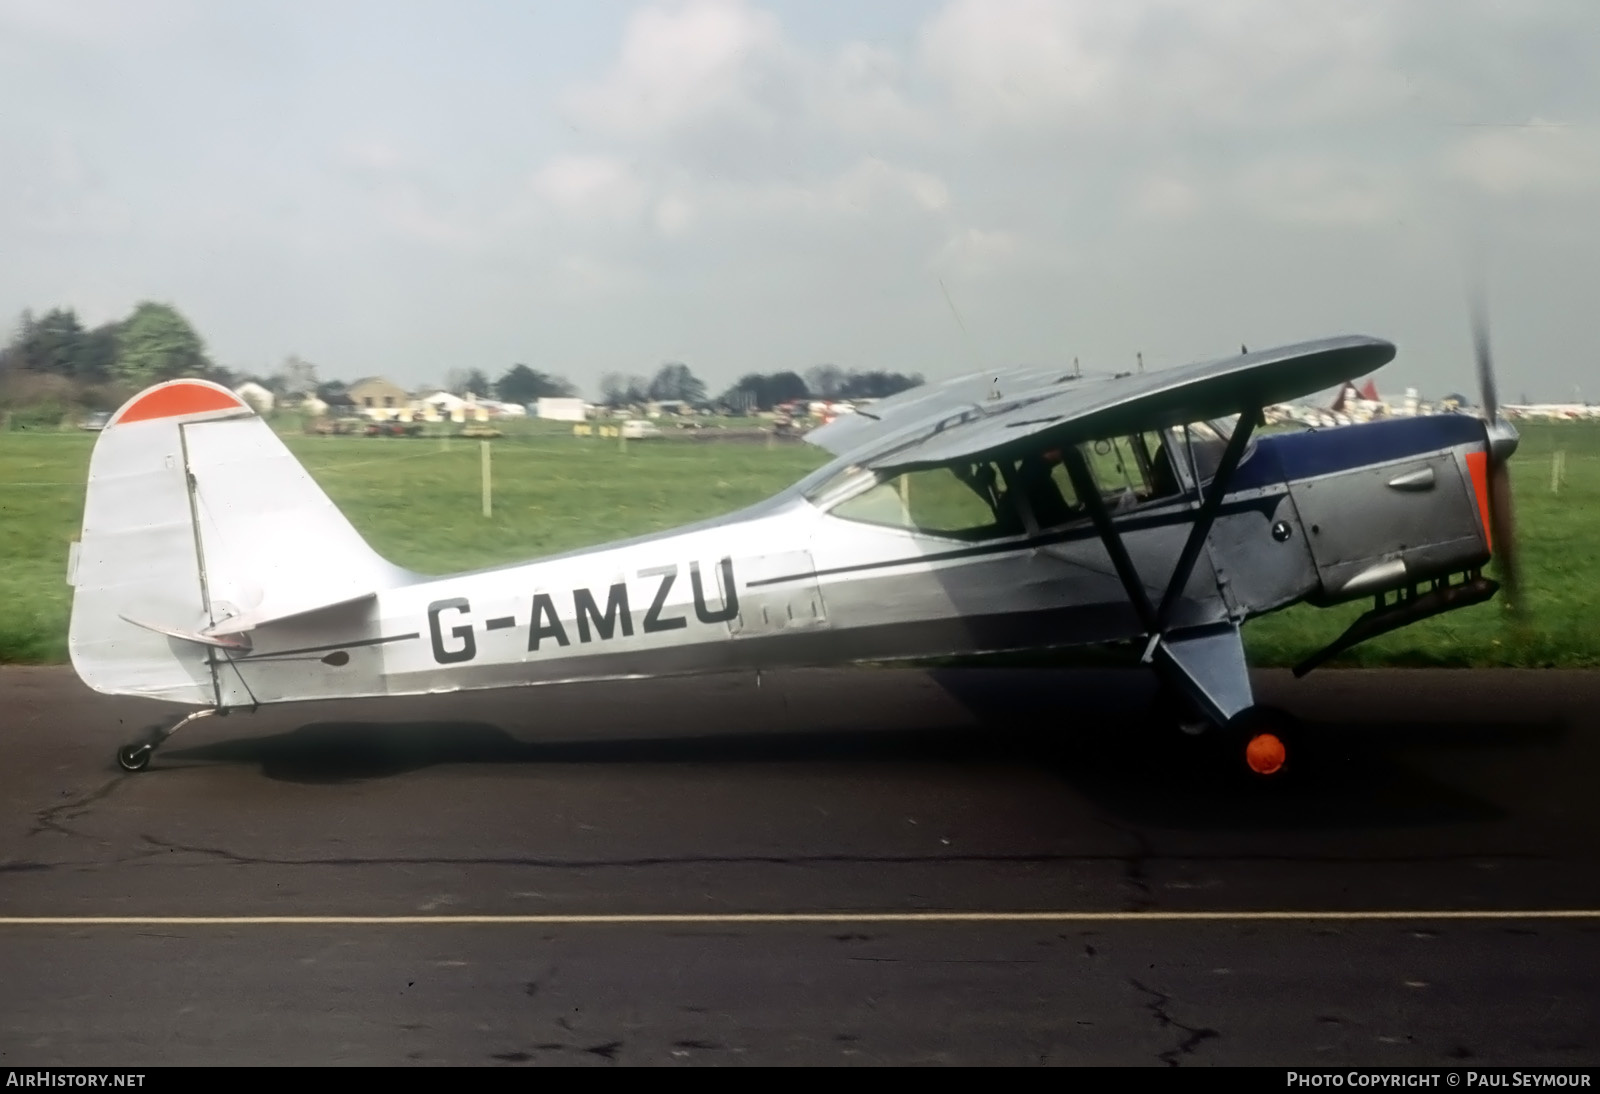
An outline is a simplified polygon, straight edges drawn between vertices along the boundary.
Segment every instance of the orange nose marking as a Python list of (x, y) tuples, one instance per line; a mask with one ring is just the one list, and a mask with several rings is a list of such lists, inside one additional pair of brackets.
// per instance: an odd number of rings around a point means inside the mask
[(1252, 771), (1262, 775), (1272, 775), (1283, 767), (1286, 760), (1286, 750), (1282, 741), (1276, 736), (1270, 733), (1261, 733), (1251, 738), (1246, 747), (1246, 760)]
[(1489, 513), (1487, 470), (1487, 453), (1482, 451), (1467, 453), (1466, 460), (1473, 485), (1486, 542), (1491, 550), (1493, 546)]
[(219, 410), (248, 409), (245, 404), (230, 392), (208, 384), (189, 381), (177, 381), (151, 388), (125, 408), (112, 424), (122, 424)]

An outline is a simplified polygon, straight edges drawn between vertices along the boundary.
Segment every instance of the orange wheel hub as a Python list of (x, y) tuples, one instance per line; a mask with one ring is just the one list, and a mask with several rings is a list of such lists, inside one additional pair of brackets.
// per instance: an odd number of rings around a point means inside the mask
[(1265, 776), (1274, 774), (1282, 769), (1286, 761), (1286, 749), (1282, 740), (1274, 734), (1263, 732), (1250, 737), (1245, 749), (1245, 759), (1251, 770), (1257, 774)]

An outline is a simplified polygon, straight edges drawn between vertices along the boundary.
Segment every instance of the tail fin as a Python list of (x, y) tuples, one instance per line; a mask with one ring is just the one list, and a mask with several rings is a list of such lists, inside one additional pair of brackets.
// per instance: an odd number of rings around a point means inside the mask
[(218, 384), (180, 379), (149, 388), (126, 403), (110, 420), (96, 443), (91, 461), (81, 541), (75, 545), (69, 581), (75, 588), (69, 638), (70, 657), (81, 679), (98, 691), (204, 704), (224, 702), (216, 673), (217, 649), (249, 648), (248, 630), (257, 625), (372, 596), (412, 577), (375, 554), (267, 426), (244, 401)]

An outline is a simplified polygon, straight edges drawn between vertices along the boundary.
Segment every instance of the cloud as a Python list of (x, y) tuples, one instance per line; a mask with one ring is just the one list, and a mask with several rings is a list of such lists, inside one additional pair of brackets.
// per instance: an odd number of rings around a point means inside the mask
[(907, 93), (905, 64), (895, 52), (854, 40), (841, 46), (831, 59), (809, 64), (806, 74), (810, 83), (804, 97), (818, 125), (835, 133), (855, 138), (882, 135), (928, 137), (935, 129), (925, 108), (912, 102)]
[(655, 205), (655, 223), (658, 230), (663, 236), (676, 236), (684, 234), (689, 228), (693, 220), (695, 211), (693, 205), (686, 197), (676, 194), (669, 194), (662, 197)]
[(380, 223), (394, 235), (405, 240), (453, 249), (478, 247), (482, 242), (481, 234), (468, 218), (454, 214), (430, 196), (425, 186), (410, 182), (400, 182), (382, 188), (374, 203), (374, 210)]
[(1240, 171), (1233, 185), (1236, 200), (1245, 208), (1268, 220), (1290, 223), (1329, 225), (1368, 225), (1396, 218), (1406, 204), (1406, 189), (1402, 179), (1372, 164), (1344, 162), (1320, 157), (1283, 157), (1264, 159)]
[(874, 156), (860, 161), (821, 187), (822, 205), (836, 211), (864, 212), (886, 209), (927, 213), (945, 212), (950, 208), (950, 194), (943, 181), (931, 173), (895, 166)]
[(657, 232), (669, 236), (683, 236), (697, 223), (766, 221), (775, 225), (798, 216), (839, 220), (943, 216), (954, 211), (949, 188), (939, 175), (867, 155), (846, 167), (808, 179), (751, 180), (703, 178), (667, 169), (646, 173), (621, 160), (602, 156), (561, 156), (537, 170), (529, 186), (542, 210), (563, 215), (572, 229), (625, 226), (648, 209)]
[(566, 155), (552, 160), (534, 175), (531, 184), (532, 192), (562, 214), (618, 220), (633, 218), (640, 212), (647, 199), (646, 185), (629, 166), (619, 159), (601, 156)]
[(990, 276), (1010, 265), (1022, 252), (1022, 241), (1013, 233), (996, 230), (969, 228), (955, 229), (926, 265), (935, 272), (969, 276)]
[(1181, 219), (1191, 216), (1201, 207), (1202, 199), (1198, 187), (1192, 181), (1166, 173), (1155, 173), (1146, 176), (1134, 186), (1130, 209), (1138, 216), (1151, 219)]
[(955, 0), (924, 26), (917, 41), (921, 65), (945, 90), (963, 123), (982, 129), (1115, 131), (1131, 123), (1160, 125), (1180, 122), (1255, 126), (1290, 124), (1372, 110), (1405, 94), (1405, 80), (1387, 65), (1394, 38), (1388, 6), (1373, 2), (1332, 4), (1290, 0), (1213, 0), (1209, 3), (1104, 3), (1099, 0)]
[(1458, 141), (1444, 153), (1446, 171), (1493, 195), (1538, 194), (1555, 195), (1594, 190), (1600, 185), (1600, 143), (1592, 129), (1564, 126), (1535, 119), (1524, 125), (1486, 129)]
[(45, 140), (8, 138), (0, 133), (0, 159), (13, 164), (28, 164), (28, 170), (0, 172), (0, 228), (7, 233), (60, 237), (90, 237), (123, 235), (134, 228), (134, 212), (110, 185), (107, 176), (79, 144), (59, 133)]
[(640, 289), (641, 279), (637, 271), (625, 265), (591, 253), (574, 253), (563, 256), (558, 262), (556, 278), (559, 291), (568, 298), (601, 298)]
[[(1227, 345), (1260, 316), (1289, 336), (1358, 319), (1423, 345), (1437, 334), (1405, 290), (1436, 265), (1462, 190), (1498, 198), (1473, 210), (1508, 215), (1531, 300), (1565, 301), (1593, 278), (1600, 176), (1592, 15), (1578, 0), (1528, 6), (1482, 0), (1207, 0), (961, 0), (851, 7), (757, 0), (633, 0), (628, 7), (487, 5), (465, 20), (422, 7), (374, 21), (364, 6), (204, 5), (195, 0), (0, 0), (0, 88), (29, 109), (0, 116), (1, 315), (31, 302), (137, 299), (155, 293), (213, 309), (222, 354), (270, 361), (295, 344), (330, 361), (390, 354), (399, 369), (432, 369), (439, 359), (521, 360), (529, 334), (581, 382), (615, 363), (670, 353), (713, 375), (815, 356), (922, 372), (964, 366), (929, 326), (941, 279), (996, 359), (1124, 353), (1154, 325), (1177, 357), (1192, 340)], [(1593, 337), (1555, 313), (1537, 329), (1561, 350), (1525, 359), (1588, 360)], [(1561, 118), (1567, 126), (1461, 128), (1528, 118)]]
[(378, 138), (364, 138), (350, 142), (343, 151), (342, 162), (357, 173), (370, 178), (384, 176), (410, 166), (408, 158), (394, 142)]
[[(361, 219), (378, 227), (382, 235), (410, 243), (455, 250), (479, 248), (488, 240), (482, 211), (452, 200), (449, 189), (431, 168), (397, 141), (371, 136), (346, 140), (332, 156), (333, 174), (353, 190), (349, 192)], [(229, 201), (213, 208), (216, 216), (239, 218), (242, 210)]]
[(956, 0), (926, 24), (919, 35), (919, 52), (924, 67), (945, 85), (956, 106), (968, 121), (981, 125), (1008, 126), (1055, 125), (1093, 110), (1114, 91), (1136, 25), (1131, 6), (1120, 4), (1081, 5), (1043, 0)]
[(776, 112), (762, 96), (768, 69), (784, 61), (777, 18), (733, 0), (696, 0), (682, 5), (646, 7), (628, 19), (618, 60), (603, 78), (571, 89), (565, 101), (578, 120), (606, 133), (637, 137), (657, 137), (708, 123), (766, 127), (774, 123)]
[(6, 28), (57, 43), (103, 49), (125, 48), (130, 42), (143, 45), (164, 39), (178, 29), (192, 25), (201, 14), (204, 5), (195, 0), (143, 0), (135, 5), (121, 0), (0, 0), (0, 31)]
[(898, 138), (926, 137), (935, 130), (926, 111), (908, 96), (906, 62), (894, 51), (854, 39), (833, 47), (802, 49), (787, 41), (777, 17), (739, 0), (690, 0), (686, 3), (645, 7), (628, 18), (618, 56), (602, 77), (570, 85), (562, 97), (566, 114), (581, 131), (699, 175), (754, 181), (795, 174), (795, 156), (810, 146), (845, 145), (882, 136)]
[[(838, 171), (803, 180), (700, 182), (692, 192), (697, 219), (703, 223), (738, 224), (742, 233), (765, 232), (777, 237), (836, 228), (867, 239), (877, 232), (903, 235), (908, 224), (944, 225), (955, 213), (950, 191), (942, 179), (935, 174), (868, 156)], [(689, 200), (679, 193), (676, 200)]]

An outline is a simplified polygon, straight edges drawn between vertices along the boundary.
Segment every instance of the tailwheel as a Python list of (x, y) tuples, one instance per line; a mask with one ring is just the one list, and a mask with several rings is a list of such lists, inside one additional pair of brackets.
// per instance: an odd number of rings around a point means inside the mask
[(117, 762), (122, 769), (129, 772), (141, 771), (147, 767), (156, 749), (174, 733), (191, 722), (203, 718), (226, 713), (225, 709), (214, 708), (194, 711), (167, 727), (153, 726), (145, 740), (121, 746), (117, 752)]
[(1227, 766), (1230, 770), (1253, 783), (1280, 783), (1305, 766), (1304, 746), (1301, 740), (1298, 721), (1292, 714), (1277, 708), (1257, 705), (1240, 712), (1223, 727), (1219, 737)]
[(154, 744), (147, 743), (124, 745), (117, 750), (117, 762), (122, 769), (131, 772), (140, 771), (147, 767), (154, 751)]

